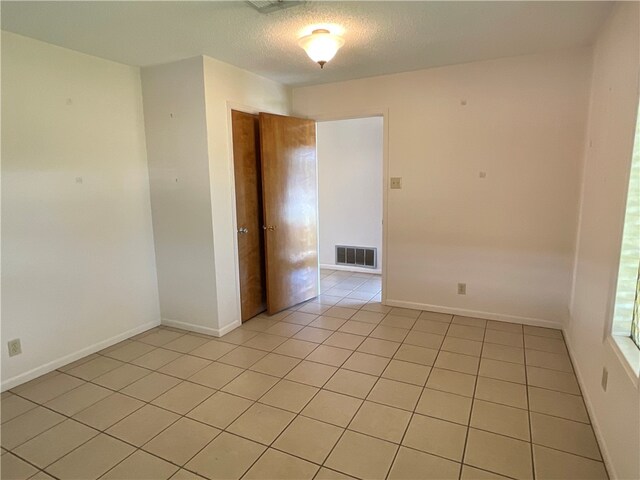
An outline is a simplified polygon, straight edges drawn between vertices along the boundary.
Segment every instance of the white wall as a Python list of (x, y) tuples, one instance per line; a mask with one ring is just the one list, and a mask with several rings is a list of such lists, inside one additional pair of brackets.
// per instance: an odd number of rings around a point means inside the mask
[(235, 202), (230, 109), (257, 112), (287, 113), (289, 106), (289, 90), (279, 84), (225, 63), (206, 57), (198, 57), (187, 60), (143, 69), (142, 73), (154, 227), (162, 317), (164, 323), (220, 336), (240, 324), (239, 287), (237, 269)]
[(335, 266), (335, 245), (345, 245), (376, 247), (378, 254), (378, 270), (382, 264), (382, 255), (383, 123), (383, 117), (370, 117), (353, 119), (317, 122), (318, 189), (319, 205), (319, 261), (322, 266)]
[[(586, 153), (584, 163), (581, 207), (575, 273), (575, 282), (570, 321), (567, 331), (567, 340), (600, 443), (613, 478), (634, 479), (640, 478), (640, 394), (635, 376), (624, 368), (624, 359), (617, 356), (609, 334), (619, 257), (638, 101), (640, 45), (639, 3), (619, 3), (600, 34), (595, 48)], [(603, 366), (609, 370), (607, 392), (602, 391), (600, 384)]]
[[(568, 316), (579, 188), (578, 168), (582, 154), (589, 84), (590, 54), (589, 49), (518, 57), (293, 89), (293, 113), (314, 117), (335, 117), (363, 110), (388, 111), (388, 175), (403, 177), (402, 190), (387, 190), (386, 235), (386, 302), (391, 304), (559, 326)], [(457, 282), (467, 283), (467, 296), (457, 295)], [(480, 171), (486, 172), (486, 178), (479, 178)]]
[[(152, 232), (139, 69), (96, 58), (9, 33), (2, 32), (2, 388), (6, 389), (159, 323), (158, 298)], [(7, 355), (6, 340), (21, 338), (23, 353), (10, 359)]]

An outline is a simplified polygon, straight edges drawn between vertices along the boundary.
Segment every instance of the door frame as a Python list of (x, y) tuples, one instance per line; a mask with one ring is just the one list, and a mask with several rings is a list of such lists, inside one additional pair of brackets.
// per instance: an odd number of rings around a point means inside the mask
[[(323, 122), (355, 119), (377, 117), (382, 117), (383, 121), (383, 138), (382, 179), (382, 250), (383, 256), (381, 264), (381, 303), (386, 304), (387, 281), (388, 235), (387, 221), (388, 215), (388, 190), (387, 186), (389, 181), (389, 109), (386, 107), (380, 107), (371, 109), (350, 111), (333, 114), (323, 114), (309, 115), (305, 118), (313, 119), (317, 122)], [(320, 229), (320, 223), (318, 225)]]

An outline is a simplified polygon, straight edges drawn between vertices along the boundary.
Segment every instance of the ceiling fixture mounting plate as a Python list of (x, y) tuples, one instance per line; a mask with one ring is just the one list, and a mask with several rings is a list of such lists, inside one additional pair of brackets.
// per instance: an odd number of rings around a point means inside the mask
[(261, 13), (266, 14), (296, 6), (306, 3), (305, 1), (283, 0), (250, 0), (246, 2), (248, 4), (256, 10)]

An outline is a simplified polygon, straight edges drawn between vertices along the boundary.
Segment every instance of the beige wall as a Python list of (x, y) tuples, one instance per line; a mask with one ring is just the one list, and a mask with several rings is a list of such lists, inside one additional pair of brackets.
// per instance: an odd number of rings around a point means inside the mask
[[(640, 397), (637, 375), (625, 368), (625, 359), (617, 355), (610, 336), (610, 321), (612, 314), (628, 183), (638, 102), (638, 89), (640, 77), (640, 11), (639, 4), (629, 2), (618, 5), (600, 34), (595, 48), (586, 153), (584, 163), (581, 206), (575, 274), (575, 284), (567, 340), (596, 431), (612, 477), (625, 479), (640, 478)], [(608, 385), (606, 393), (600, 385), (603, 367), (608, 368)], [(636, 359), (640, 353), (634, 348)]]
[[(542, 55), (518, 57), (293, 89), (294, 114), (321, 118), (340, 117), (366, 110), (388, 112), (388, 175), (403, 177), (403, 190), (387, 190), (386, 235), (386, 300), (391, 304), (558, 326), (567, 319), (575, 238), (579, 185), (578, 170), (582, 154), (589, 84), (590, 50), (579, 50)], [(457, 295), (457, 282), (467, 283), (467, 296)]]
[[(152, 230), (139, 69), (85, 55), (13, 34), (2, 32), (2, 388), (6, 389), (40, 375), (155, 325), (160, 322)], [(21, 338), (23, 354), (9, 358), (5, 341)]]

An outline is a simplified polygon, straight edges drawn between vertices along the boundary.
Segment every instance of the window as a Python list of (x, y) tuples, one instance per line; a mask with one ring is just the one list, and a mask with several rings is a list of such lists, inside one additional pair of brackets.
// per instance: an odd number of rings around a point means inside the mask
[(640, 348), (640, 323), (639, 312), (640, 292), (640, 145), (640, 113), (637, 120), (626, 209), (619, 270), (614, 312), (613, 331), (614, 335), (631, 337), (637, 347)]

